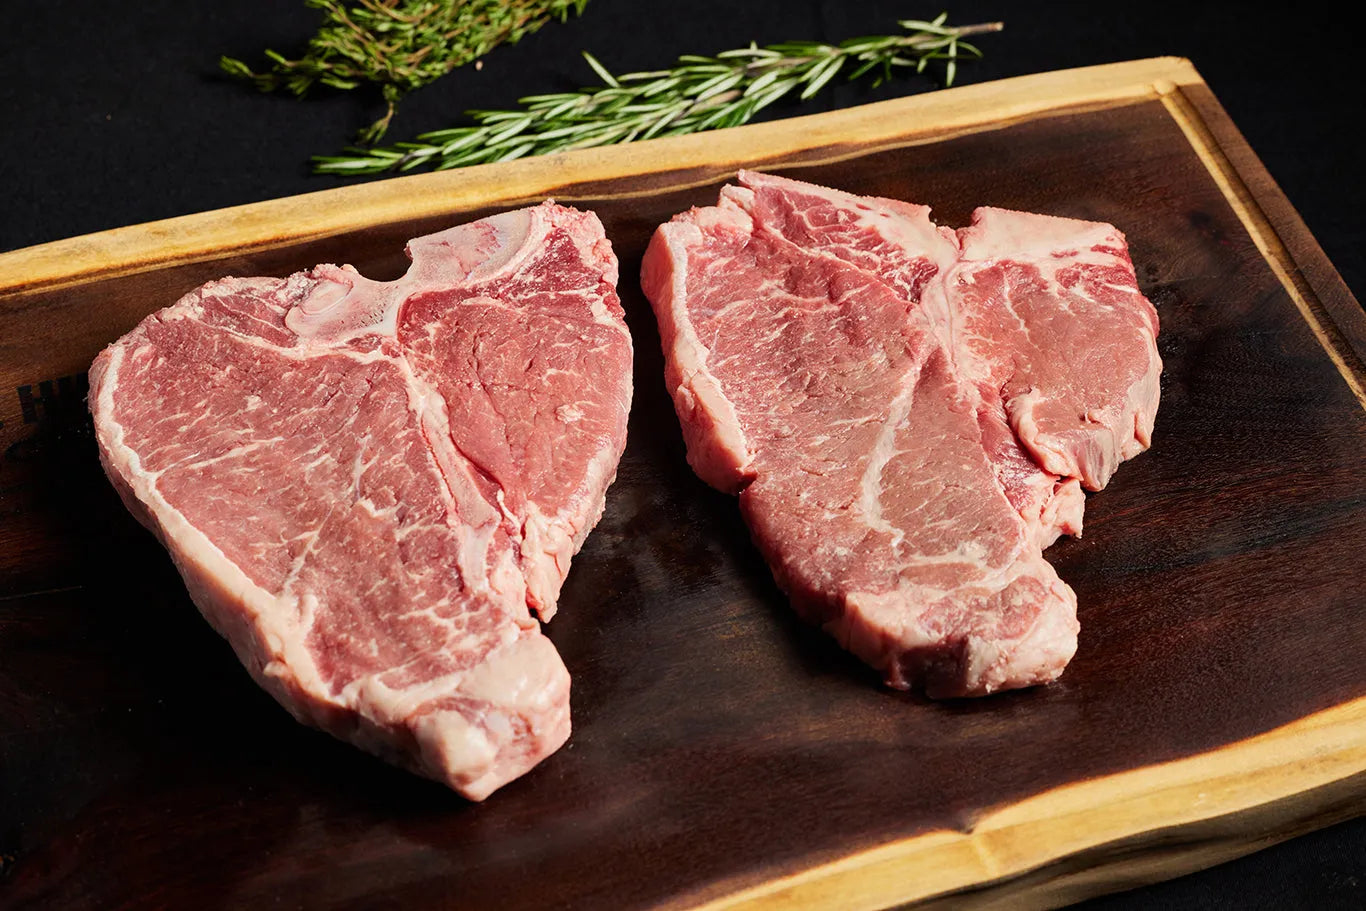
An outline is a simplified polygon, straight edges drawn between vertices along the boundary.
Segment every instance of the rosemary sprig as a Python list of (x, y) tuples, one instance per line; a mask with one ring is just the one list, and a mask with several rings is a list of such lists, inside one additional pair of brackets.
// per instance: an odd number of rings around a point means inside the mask
[(378, 84), (387, 107), (383, 116), (360, 133), (361, 142), (375, 142), (386, 132), (402, 94), (432, 81), (504, 43), (514, 43), (555, 17), (564, 21), (570, 13), (581, 14), (588, 0), (355, 0), (351, 5), (335, 0), (305, 0), (306, 5), (323, 10), (323, 23), (299, 59), (289, 59), (272, 49), (264, 51), (272, 65), (259, 73), (240, 60), (223, 55), (219, 66), (230, 75), (250, 81), (261, 91), (285, 89), (300, 97), (318, 84), (349, 91), (365, 84)]
[(588, 52), (583, 55), (605, 86), (573, 92), (530, 96), (520, 99), (521, 109), (470, 111), (475, 125), (424, 133), (416, 141), (369, 149), (349, 148), (344, 155), (314, 157), (315, 172), (338, 175), (363, 175), (428, 166), (438, 170), (739, 125), (778, 100), (796, 92), (802, 101), (812, 96), (849, 65), (851, 80), (875, 71), (877, 84), (890, 77), (894, 68), (911, 67), (922, 73), (931, 60), (945, 60), (944, 85), (953, 84), (959, 59), (981, 57), (981, 52), (963, 37), (1002, 29), (1000, 22), (955, 27), (946, 25), (947, 13), (930, 21), (900, 20), (906, 34), (856, 38), (833, 45), (814, 42), (793, 42), (725, 51), (713, 57), (684, 56), (670, 69), (614, 76)]

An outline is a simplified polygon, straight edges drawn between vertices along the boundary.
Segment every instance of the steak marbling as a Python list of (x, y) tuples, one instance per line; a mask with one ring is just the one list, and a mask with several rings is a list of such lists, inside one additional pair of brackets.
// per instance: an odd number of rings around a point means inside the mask
[(1157, 403), (1156, 313), (1138, 290), (1122, 237), (1111, 226), (990, 209), (978, 210), (972, 227), (957, 232), (931, 224), (928, 208), (891, 200), (860, 197), (784, 178), (743, 172), (713, 208), (692, 209), (659, 228), (644, 258), (641, 283), (657, 315), (666, 357), (666, 380), (683, 428), (690, 463), (708, 484), (739, 495), (741, 510), (763, 555), (799, 613), (822, 626), (899, 688), (919, 683), (933, 696), (976, 695), (1049, 681), (1060, 674), (1076, 649), (1076, 599), (1041, 554), (1061, 533), (1080, 534), (1085, 487), (1101, 488), (1119, 462), (1148, 446)]
[(393, 283), (372, 282), (348, 267), (323, 266), (285, 278), (231, 278), (209, 283), (147, 319), (100, 355), (92, 367), (90, 399), (103, 466), (129, 508), (165, 544), (203, 615), (230, 643), (253, 677), (297, 718), (480, 800), (557, 749), (569, 735), (569, 674), (530, 610), (549, 620), (571, 558), (598, 519), (624, 443), (631, 392), (631, 345), (615, 290), (617, 263), (596, 216), (547, 203), (412, 240), (408, 273)]

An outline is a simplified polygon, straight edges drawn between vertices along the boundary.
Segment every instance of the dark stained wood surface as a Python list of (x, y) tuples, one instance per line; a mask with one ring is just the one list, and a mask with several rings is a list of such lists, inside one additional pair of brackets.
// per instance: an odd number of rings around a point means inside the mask
[[(1366, 413), (1168, 107), (1159, 100), (1039, 118), (940, 141), (779, 170), (806, 181), (931, 204), (940, 223), (961, 226), (978, 204), (1111, 221), (1127, 234), (1142, 286), (1159, 308), (1164, 372), (1154, 448), (1122, 468), (1106, 491), (1088, 498), (1085, 538), (1059, 542), (1047, 554), (1080, 599), (1080, 652), (1057, 685), (975, 701), (937, 703), (880, 688), (873, 673), (793, 617), (749, 540), (735, 504), (692, 476), (663, 380), (657, 333), (635, 278), (650, 231), (683, 207), (713, 203), (720, 180), (676, 190), (707, 175), (663, 175), (652, 182), (569, 186), (556, 197), (599, 212), (621, 260), (621, 295), (637, 346), (636, 393), (628, 446), (603, 519), (577, 558), (549, 633), (573, 675), (574, 737), (539, 768), (477, 806), (296, 724), (257, 687), (194, 610), (165, 554), (124, 511), (96, 462), (80, 378), (97, 348), (188, 289), (223, 274), (285, 274), (321, 261), (348, 261), (375, 278), (397, 275), (406, 238), (493, 210), (384, 227), (3, 299), (0, 330), (5, 405), (0, 448), (0, 905), (44, 907), (639, 907), (712, 898), (906, 836), (943, 828), (966, 830), (987, 812), (1054, 787), (1202, 753), (1366, 695), (1366, 572), (1358, 550), (1366, 535)], [(1359, 371), (1366, 338), (1355, 302), (1206, 91), (1186, 94), (1253, 193), (1319, 313)], [(1361, 810), (1359, 779), (1332, 803), (1337, 818)]]

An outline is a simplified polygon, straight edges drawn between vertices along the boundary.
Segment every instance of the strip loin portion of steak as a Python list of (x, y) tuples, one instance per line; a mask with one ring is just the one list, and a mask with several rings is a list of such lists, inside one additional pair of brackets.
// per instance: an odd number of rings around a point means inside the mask
[(408, 274), (393, 283), (371, 282), (348, 267), (323, 266), (285, 278), (231, 278), (209, 283), (147, 319), (99, 356), (91, 369), (91, 403), (103, 465), (128, 507), (165, 544), (203, 615), (230, 643), (254, 678), (299, 719), (480, 800), (557, 749), (569, 736), (569, 674), (530, 610), (549, 620), (572, 556), (599, 517), (625, 441), (631, 393), (631, 345), (616, 292), (617, 262), (595, 216), (547, 203), (412, 240)]
[[(791, 180), (741, 171), (739, 185), (723, 188), (718, 206), (685, 212), (658, 230), (645, 257), (641, 280), (660, 324), (669, 383), (694, 468), (711, 485), (740, 495), (741, 510), (762, 553), (796, 609), (901, 687), (920, 684), (933, 696), (975, 695), (1054, 680), (1076, 651), (1076, 597), (1043, 558), (1041, 550), (1063, 533), (1080, 534), (1083, 503), (1080, 482), (1108, 478), (1104, 466), (1147, 445), (1156, 406), (1155, 314), (1137, 290), (1121, 244), (1107, 249), (1102, 275), (1083, 271), (1103, 254), (1068, 247), (1105, 226), (1041, 217), (1019, 259), (965, 258), (959, 234), (931, 224), (928, 209), (891, 200), (863, 198)], [(1106, 338), (1123, 365), (1109, 377), (1065, 384), (1066, 369), (1028, 371), (1029, 356), (1049, 357), (1046, 296), (1055, 298), (1053, 320), (1092, 323), (1070, 339), (1090, 346)], [(1023, 254), (1046, 258), (1022, 331), (992, 334), (1006, 307), (1019, 303), (1013, 289), (988, 280), (1032, 264)], [(1035, 400), (1090, 416), (1079, 428), (1026, 420)], [(1043, 464), (1035, 452), (1058, 442), (1075, 460)], [(980, 213), (975, 229), (989, 240), (1005, 235)], [(1117, 317), (1107, 322), (1092, 317), (1100, 306)]]

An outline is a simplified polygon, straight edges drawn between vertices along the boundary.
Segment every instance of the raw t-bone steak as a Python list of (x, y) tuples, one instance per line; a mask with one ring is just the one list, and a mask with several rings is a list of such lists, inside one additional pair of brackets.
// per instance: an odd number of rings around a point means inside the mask
[(1108, 225), (989, 208), (976, 210), (972, 225), (957, 232), (931, 224), (927, 207), (853, 195), (774, 176), (743, 172), (714, 207), (693, 209), (659, 228), (645, 256), (641, 281), (658, 318), (666, 359), (666, 377), (687, 442), (689, 461), (704, 481), (738, 496), (754, 539), (795, 608), (900, 687), (919, 684), (932, 696), (976, 695), (1053, 680), (1073, 656), (1078, 628), (1075, 596), (1042, 555), (1059, 534), (1080, 534), (1085, 489), (1100, 490), (1119, 463), (1148, 447), (1158, 402), (1157, 316), (1139, 290), (1122, 234)]
[(90, 399), (103, 466), (131, 511), (165, 544), (203, 615), (231, 644), (253, 677), (297, 718), (480, 800), (557, 749), (569, 735), (569, 674), (530, 610), (549, 620), (572, 557), (600, 516), (625, 441), (633, 353), (615, 288), (618, 264), (596, 216), (547, 203), (415, 239), (406, 248), (412, 267), (394, 283), (371, 282), (349, 267), (323, 265), (287, 278), (229, 278), (209, 283), (147, 319), (99, 356), (91, 369)]

